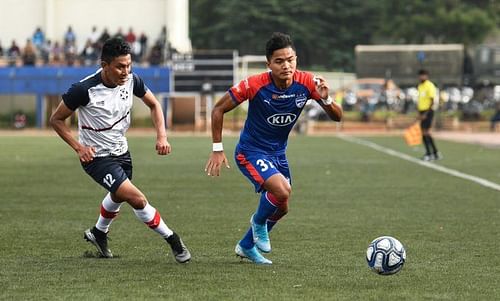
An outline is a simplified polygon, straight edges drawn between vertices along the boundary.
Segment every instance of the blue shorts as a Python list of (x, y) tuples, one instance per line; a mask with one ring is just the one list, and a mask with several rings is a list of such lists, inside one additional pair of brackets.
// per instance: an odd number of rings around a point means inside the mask
[(127, 151), (124, 155), (116, 156), (97, 157), (88, 163), (81, 163), (84, 170), (99, 184), (111, 193), (115, 193), (121, 184), (128, 179), (132, 180), (132, 160), (129, 152)]
[(252, 183), (255, 187), (255, 192), (261, 192), (264, 190), (262, 186), (266, 180), (275, 174), (280, 173), (291, 183), (291, 176), (287, 159), (285, 154), (279, 155), (272, 155), (255, 152), (248, 152), (237, 149), (235, 152), (235, 156), (236, 162), (240, 170)]

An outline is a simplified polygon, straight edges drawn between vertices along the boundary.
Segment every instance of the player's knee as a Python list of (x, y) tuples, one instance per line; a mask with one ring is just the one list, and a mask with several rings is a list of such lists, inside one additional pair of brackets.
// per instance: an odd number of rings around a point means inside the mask
[(129, 201), (127, 202), (135, 209), (143, 209), (147, 204), (147, 200), (145, 196), (141, 193), (138, 194), (133, 196), (131, 196)]
[(290, 186), (291, 185), (284, 185), (284, 186), (280, 191), (278, 199), (279, 199), (281, 203), (287, 203), (289, 198), (290, 198), (292, 190)]
[(281, 216), (285, 216), (289, 211), (288, 202), (287, 202), (283, 204), (278, 208), (279, 210), (279, 212)]
[(140, 192), (136, 192), (132, 193), (129, 193), (125, 195), (116, 194), (116, 198), (117, 198), (128, 203), (132, 208), (137, 209), (143, 209), (147, 204), (147, 200), (145, 196)]
[(280, 190), (273, 192), (273, 196), (274, 196), (278, 204), (283, 204), (287, 202), (290, 196), (291, 191), (287, 189), (282, 189), (284, 190)]

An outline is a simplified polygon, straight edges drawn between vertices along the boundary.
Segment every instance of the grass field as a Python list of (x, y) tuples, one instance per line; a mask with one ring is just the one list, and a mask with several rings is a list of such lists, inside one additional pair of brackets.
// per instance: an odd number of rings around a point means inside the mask
[[(268, 257), (275, 263), (268, 268), (239, 261), (233, 254), (234, 246), (248, 226), (248, 220), (257, 203), (258, 197), (234, 165), (232, 154), (236, 140), (227, 137), (225, 144), (233, 169), (224, 170), (221, 178), (214, 179), (204, 176), (203, 169), (210, 147), (210, 138), (171, 138), (174, 151), (168, 158), (154, 155), (152, 137), (130, 138), (130, 147), (134, 161), (134, 181), (145, 193), (152, 204), (159, 209), (168, 224), (180, 233), (193, 254), (193, 261), (185, 266), (175, 263), (165, 243), (135, 218), (130, 207), (124, 206), (119, 217), (112, 226), (110, 247), (117, 258), (109, 260), (88, 257), (92, 247), (82, 239), (82, 231), (95, 223), (100, 202), (105, 192), (83, 172), (74, 153), (56, 137), (0, 137), (0, 300), (143, 300), (147, 299), (200, 300), (499, 300), (500, 295), (500, 192), (332, 137), (292, 137), (288, 153), (292, 169), (294, 189), (290, 213), (272, 232), (273, 252)], [(445, 158), (439, 164), (500, 183), (499, 150), (470, 145), (438, 141)], [(394, 276), (379, 276), (368, 270), (364, 257), (368, 242), (380, 235), (396, 236), (406, 246), (408, 259), (402, 271)], [(417, 156), (422, 154), (405, 146), (399, 137), (366, 138), (388, 147)]]

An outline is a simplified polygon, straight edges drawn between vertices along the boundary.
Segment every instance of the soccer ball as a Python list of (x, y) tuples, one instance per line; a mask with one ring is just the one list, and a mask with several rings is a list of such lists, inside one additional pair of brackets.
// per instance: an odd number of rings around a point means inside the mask
[(368, 246), (366, 254), (366, 258), (368, 265), (373, 272), (382, 275), (391, 275), (399, 272), (402, 268), (406, 260), (406, 252), (400, 241), (390, 236), (384, 236), (374, 239)]

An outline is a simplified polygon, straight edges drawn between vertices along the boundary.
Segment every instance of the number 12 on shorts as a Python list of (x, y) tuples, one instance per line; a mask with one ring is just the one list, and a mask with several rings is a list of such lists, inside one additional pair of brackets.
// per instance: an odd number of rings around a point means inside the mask
[(112, 174), (108, 174), (110, 173), (106, 174), (104, 178), (103, 179), (103, 183), (107, 185), (107, 186), (111, 188), (113, 184), (114, 184), (116, 180), (113, 178)]

